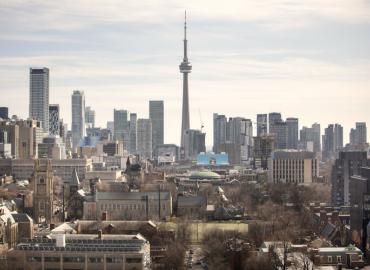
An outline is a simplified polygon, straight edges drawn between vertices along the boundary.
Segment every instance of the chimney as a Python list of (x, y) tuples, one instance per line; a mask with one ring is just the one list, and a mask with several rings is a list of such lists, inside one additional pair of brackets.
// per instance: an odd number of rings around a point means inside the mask
[(98, 233), (98, 239), (102, 239), (102, 230), (99, 230)]
[(56, 236), (56, 247), (65, 247), (66, 245), (65, 234), (58, 234), (54, 235)]

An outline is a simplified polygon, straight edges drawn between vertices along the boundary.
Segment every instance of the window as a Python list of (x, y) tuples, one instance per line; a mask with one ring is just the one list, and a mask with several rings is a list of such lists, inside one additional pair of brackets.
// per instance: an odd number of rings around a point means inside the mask
[(140, 258), (126, 258), (126, 262), (129, 263), (141, 263), (142, 261), (142, 259)]
[(26, 260), (29, 262), (41, 262), (42, 258), (41, 260), (41, 257), (37, 256), (30, 256), (29, 258), (28, 256)]
[(332, 263), (332, 256), (328, 256), (328, 263)]
[(103, 263), (103, 257), (89, 257), (88, 260), (89, 263)]
[(45, 182), (44, 178), (40, 178), (39, 181), (40, 184), (44, 184)]
[(120, 257), (106, 257), (106, 262), (109, 263), (122, 263), (122, 258)]
[(63, 260), (63, 262), (70, 263), (74, 263), (85, 262), (85, 257), (64, 257)]
[(341, 258), (342, 260), (341, 256), (337, 256), (337, 263), (341, 263), (342, 262)]
[(44, 261), (47, 262), (60, 262), (60, 257), (44, 257)]

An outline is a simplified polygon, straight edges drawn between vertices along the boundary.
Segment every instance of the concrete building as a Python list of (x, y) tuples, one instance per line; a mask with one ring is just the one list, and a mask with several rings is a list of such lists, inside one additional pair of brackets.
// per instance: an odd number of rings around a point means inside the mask
[(367, 131), (366, 122), (356, 122), (356, 126), (355, 129), (351, 129), (350, 134), (350, 144), (354, 146), (363, 146), (367, 144)]
[(138, 119), (137, 122), (137, 144), (136, 142), (137, 148), (137, 154), (141, 157), (145, 159), (151, 159), (152, 157), (152, 124), (150, 119)]
[(157, 145), (157, 146), (153, 151), (153, 157), (157, 159), (158, 163), (162, 163), (159, 161), (162, 160), (165, 164), (166, 162), (164, 161), (169, 159), (166, 157), (171, 157), (171, 161), (173, 156), (173, 162), (178, 161), (180, 157), (180, 151), (178, 146), (174, 144), (164, 144), (162, 145)]
[(72, 140), (73, 150), (76, 151), (78, 146), (80, 146), (81, 143), (86, 133), (85, 122), (85, 96), (83, 91), (74, 90), (72, 96)]
[(253, 137), (253, 128), (251, 120), (246, 118), (238, 117), (231, 117), (227, 120), (225, 116), (223, 115), (214, 114), (214, 144), (213, 149), (215, 153), (225, 152), (229, 154), (231, 164), (235, 164), (248, 163), (252, 157)]
[(85, 121), (86, 127), (95, 128), (95, 110), (94, 110), (89, 106), (85, 108)]
[(271, 132), (271, 126), (277, 122), (282, 122), (282, 120), (281, 113), (273, 112), (271, 114), (270, 112), (268, 118), (269, 122), (269, 127), (268, 131), (271, 135), (273, 132)]
[(135, 113), (130, 113), (129, 130), (129, 153), (134, 154), (136, 154), (137, 147), (136, 142), (137, 138), (137, 114)]
[(267, 134), (268, 132), (268, 119), (267, 114), (257, 114), (257, 136), (262, 136), (260, 135)]
[[(108, 155), (109, 156), (123, 156), (124, 152), (124, 148), (123, 143), (122, 141), (104, 141), (106, 142), (101, 142), (102, 146), (102, 151), (103, 153)], [(98, 152), (99, 154), (99, 149)]]
[(41, 126), (44, 132), (49, 133), (49, 69), (44, 67), (45, 68), (30, 68), (30, 92), (29, 99), (30, 103), (29, 104), (29, 118), (41, 121)]
[(150, 100), (149, 103), (149, 117), (152, 123), (152, 144), (153, 150), (158, 145), (163, 145), (164, 143), (164, 102), (161, 100)]
[(57, 104), (53, 104), (49, 105), (49, 135), (56, 136), (60, 136), (60, 118), (59, 120), (60, 112), (59, 105)]
[(298, 125), (298, 118), (288, 118), (286, 119), (287, 131), (287, 149), (298, 149), (298, 130), (299, 132)]
[(339, 124), (335, 124), (334, 127), (334, 148), (337, 152), (343, 149), (343, 127)]
[(314, 123), (310, 128), (306, 127), (304, 127), (300, 130), (300, 134), (299, 149), (307, 151), (311, 151), (317, 153), (321, 152), (321, 137), (320, 124), (316, 123)]
[(196, 160), (197, 155), (201, 152), (205, 152), (206, 151), (205, 142), (205, 135), (207, 135), (200, 130), (196, 130), (190, 129), (191, 130), (186, 130), (184, 134), (184, 142), (183, 140), (184, 146), (184, 159), (187, 160)]
[(54, 234), (50, 235), (45, 239), (28, 239), (21, 242), (12, 250), (8, 254), (8, 263), (12, 265), (12, 269), (34, 270), (39, 269), (87, 269), (92, 270), (109, 269), (114, 270), (129, 269), (150, 270), (150, 244), (144, 237), (139, 234), (135, 235), (113, 235), (115, 234), (104, 235), (100, 233), (98, 234)]
[(269, 169), (268, 168), (268, 161), (271, 157), (272, 152), (275, 150), (275, 137), (272, 135), (267, 134), (263, 134), (263, 135), (252, 138), (254, 139), (253, 157), (254, 159), (254, 167), (257, 168), (261, 168), (265, 170)]
[(214, 112), (213, 117), (213, 152), (218, 153), (220, 152), (220, 145), (225, 144), (226, 140), (226, 135), (227, 119), (225, 115), (220, 115)]
[(66, 159), (66, 149), (65, 145), (60, 137), (56, 137), (50, 136), (48, 137), (44, 137), (42, 143), (38, 143), (38, 157), (41, 158), (46, 158), (53, 159), (57, 160)]
[(310, 184), (315, 181), (319, 174), (319, 165), (318, 161), (313, 152), (309, 152), (292, 150), (285, 150), (283, 151), (277, 151), (273, 152), (268, 166), (268, 176), (269, 182), (276, 183), (280, 182), (285, 183)]
[(9, 118), (9, 112), (8, 107), (0, 107), (0, 118), (4, 120), (10, 119)]
[(124, 147), (126, 150), (129, 143), (129, 128), (128, 115), (128, 111), (126, 110), (118, 110), (114, 109), (114, 139), (123, 141), (124, 145)]
[(345, 205), (349, 205), (351, 196), (350, 191), (350, 177), (354, 175), (359, 175), (360, 171), (360, 168), (367, 165), (368, 161), (366, 152), (356, 151), (350, 151), (346, 152), (339, 152), (339, 156), (336, 160), (332, 168), (331, 177), (332, 191), (331, 189), (332, 200), (332, 204), (338, 206)]
[[(53, 172), (54, 176), (60, 177), (64, 181), (69, 181), (74, 169), (76, 169), (78, 173), (79, 179), (84, 179), (86, 172), (92, 170), (92, 163), (91, 159), (65, 159), (63, 160), (51, 160), (52, 164)], [(19, 180), (31, 179), (32, 176), (35, 169), (35, 164), (34, 160), (30, 159), (0, 159), (0, 175), (5, 174), (9, 175), (13, 175), (14, 179)], [(46, 161), (45, 159), (41, 159), (40, 162), (44, 167)]]
[(41, 122), (36, 120), (17, 120), (14, 124), (18, 126), (19, 135), (18, 140), (19, 138), (18, 145), (18, 158), (22, 159), (33, 158), (37, 157), (38, 151), (38, 144), (41, 143), (43, 138), (47, 133), (44, 132), (41, 126)]

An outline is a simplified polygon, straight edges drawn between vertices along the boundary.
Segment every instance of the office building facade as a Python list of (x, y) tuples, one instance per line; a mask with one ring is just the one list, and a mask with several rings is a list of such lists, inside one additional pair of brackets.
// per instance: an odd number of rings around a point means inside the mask
[(85, 96), (83, 91), (81, 91), (75, 90), (72, 95), (72, 140), (73, 150), (75, 151), (82, 141), (86, 133), (85, 122)]
[(152, 100), (150, 101), (149, 102), (149, 117), (152, 123), (152, 137), (153, 143), (152, 141), (153, 150), (157, 145), (161, 145), (164, 144), (164, 102), (161, 100)]
[(268, 119), (267, 114), (257, 114), (257, 136), (262, 136), (260, 135), (267, 134), (268, 132)]
[(29, 117), (33, 119), (41, 121), (42, 127), (45, 132), (49, 133), (49, 69), (44, 67), (45, 68), (30, 68), (30, 90), (29, 101), (30, 99), (29, 108)]
[(294, 150), (280, 150), (273, 152), (271, 159), (269, 160), (268, 171), (268, 176), (269, 182), (274, 183), (286, 183), (307, 184), (311, 183), (315, 181), (319, 174), (319, 165), (318, 161), (313, 152), (300, 151)]
[(298, 149), (298, 134), (299, 130), (298, 125), (298, 118), (288, 118), (286, 119), (287, 131), (287, 149)]
[(59, 105), (57, 104), (52, 104), (50, 105), (49, 106), (49, 135), (58, 136), (60, 136), (60, 121), (59, 116), (60, 118), (60, 112)]
[(136, 147), (137, 149), (137, 154), (139, 154), (141, 158), (147, 159), (151, 159), (152, 157), (152, 124), (150, 119), (138, 119), (137, 122), (137, 135), (136, 133), (137, 139)]

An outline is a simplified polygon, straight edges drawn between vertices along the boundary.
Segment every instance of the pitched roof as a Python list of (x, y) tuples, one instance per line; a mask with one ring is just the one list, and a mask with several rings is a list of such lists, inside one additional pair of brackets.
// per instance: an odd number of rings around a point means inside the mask
[(77, 186), (77, 188), (80, 184), (79, 178), (77, 172), (76, 168), (74, 168), (72, 173), (72, 177), (70, 181), (70, 186)]
[[(159, 193), (157, 192), (97, 192), (96, 195), (97, 201), (102, 200), (145, 200), (145, 196), (148, 196), (149, 201), (150, 200), (158, 200), (159, 198)], [(160, 196), (161, 200), (168, 200), (172, 197), (171, 196), (170, 192), (164, 191), (160, 191)]]

